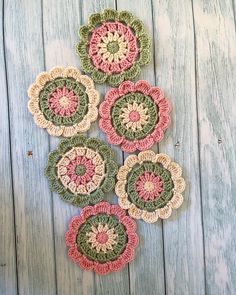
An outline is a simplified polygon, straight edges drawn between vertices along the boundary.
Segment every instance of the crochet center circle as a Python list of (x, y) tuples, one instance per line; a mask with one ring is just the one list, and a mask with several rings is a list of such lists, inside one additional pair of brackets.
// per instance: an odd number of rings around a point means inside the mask
[(118, 134), (130, 140), (141, 139), (145, 138), (147, 134), (153, 131), (157, 123), (158, 119), (158, 108), (155, 104), (150, 97), (139, 93), (134, 94), (130, 93), (120, 97), (114, 104), (112, 108), (111, 115), (113, 125)]
[(93, 122), (97, 119), (98, 113), (97, 106), (99, 102), (99, 97), (98, 93), (94, 88), (93, 82), (89, 77), (81, 75), (78, 69), (72, 67), (62, 68), (57, 67), (48, 72), (43, 72), (36, 78), (36, 82), (30, 86), (28, 92), (30, 99), (28, 103), (28, 109), (34, 116), (35, 121), (37, 125), (43, 128), (46, 128), (50, 135), (69, 137), (74, 135), (79, 132), (85, 132), (90, 128), (91, 122)]
[(91, 259), (103, 263), (118, 258), (123, 251), (127, 243), (127, 235), (124, 226), (119, 222), (115, 216), (106, 214), (100, 214), (88, 218), (84, 224), (79, 231), (77, 237), (77, 244), (79, 248), (79, 251)]
[(108, 91), (105, 97), (105, 101), (101, 103), (99, 110), (101, 118), (99, 123), (100, 127), (107, 135), (108, 142), (115, 145), (121, 145), (121, 149), (127, 152), (133, 152), (136, 150), (144, 150), (149, 148), (156, 142), (161, 141), (164, 136), (164, 132), (170, 124), (170, 118), (169, 114), (171, 109), (169, 101), (164, 96), (162, 90), (158, 87), (151, 87), (148, 82), (141, 80), (135, 83), (128, 81), (123, 82), (118, 88), (114, 88)]
[(84, 117), (88, 110), (88, 97), (85, 91), (85, 87), (80, 83), (76, 81), (72, 78), (58, 78), (46, 84), (44, 88), (41, 91), (39, 97), (39, 103), (40, 109), (45, 115), (46, 119), (55, 124), (60, 125), (71, 126), (82, 121)]
[(127, 194), (129, 195), (131, 202), (137, 206), (137, 208), (146, 210), (151, 212), (158, 208), (164, 207), (173, 196), (173, 187), (174, 187), (170, 172), (166, 169), (162, 167), (160, 163), (154, 163), (146, 162), (141, 164), (137, 164), (130, 172), (130, 174), (127, 179)]
[(89, 18), (88, 25), (81, 27), (79, 33), (81, 39), (77, 46), (77, 53), (79, 54), (81, 61), (81, 65), (84, 71), (91, 74), (93, 80), (97, 83), (103, 83), (106, 81), (111, 85), (115, 86), (119, 85), (122, 81), (135, 78), (140, 72), (140, 67), (150, 62), (150, 39), (145, 32), (143, 23), (129, 12), (125, 11), (119, 12), (108, 8), (101, 13), (92, 14)]
[(97, 68), (107, 73), (121, 73), (125, 69), (130, 68), (135, 61), (139, 53), (137, 39), (130, 28), (120, 22), (105, 22), (100, 26), (93, 30), (89, 46), (89, 53), (94, 64)]
[(130, 217), (126, 216), (125, 210), (121, 209), (118, 205), (112, 205), (106, 202), (101, 202), (93, 207), (88, 206), (83, 209), (80, 215), (73, 218), (70, 223), (69, 230), (66, 235), (66, 243), (70, 248), (68, 254), (72, 260), (80, 264), (81, 267), (87, 270), (93, 270), (99, 274), (106, 274), (113, 271), (119, 271), (129, 262), (134, 259), (134, 251), (138, 244), (138, 237), (136, 233), (136, 223)]
[(79, 135), (68, 139), (61, 141), (57, 149), (49, 154), (48, 164), (45, 170), (46, 175), (50, 181), (51, 189), (59, 193), (62, 199), (75, 205), (83, 207), (89, 204), (89, 203), (94, 204), (102, 200), (105, 192), (111, 191), (115, 185), (115, 178), (118, 168), (117, 164), (114, 160), (112, 150), (101, 140), (94, 138), (87, 138), (81, 135)]
[(181, 177), (182, 173), (182, 168), (176, 163), (171, 161), (168, 155), (162, 154), (156, 154), (152, 151), (148, 150), (148, 151), (141, 152), (137, 155), (132, 155), (127, 158), (124, 164), (119, 170), (117, 176), (116, 193), (119, 198), (119, 203), (122, 208), (127, 209), (131, 217), (140, 219), (141, 218), (147, 222), (151, 223), (157, 221), (158, 218), (167, 218), (172, 214), (172, 209), (176, 209), (182, 204), (183, 200), (182, 192), (185, 190), (185, 180)]

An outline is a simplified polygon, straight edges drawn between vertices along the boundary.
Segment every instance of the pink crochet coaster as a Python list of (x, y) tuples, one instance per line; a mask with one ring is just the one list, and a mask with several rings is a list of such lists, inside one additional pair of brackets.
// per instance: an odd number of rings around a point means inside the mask
[(127, 209), (130, 216), (137, 219), (142, 219), (147, 222), (150, 223), (156, 222), (159, 218), (165, 219), (171, 216), (172, 209), (177, 209), (182, 204), (183, 200), (182, 194), (185, 189), (185, 181), (182, 177), (182, 169), (179, 164), (172, 161), (168, 155), (164, 154), (155, 154), (152, 150), (148, 150), (139, 153), (138, 155), (129, 155), (125, 161), (124, 166), (120, 167), (117, 176), (118, 180), (116, 184), (115, 190), (118, 197), (120, 206), (124, 209)]
[(128, 263), (134, 259), (135, 251), (139, 241), (136, 231), (136, 224), (133, 219), (126, 215), (126, 212), (117, 205), (112, 205), (107, 202), (101, 202), (94, 206), (88, 206), (84, 208), (79, 216), (73, 217), (70, 223), (68, 232), (66, 234), (66, 242), (69, 247), (68, 256), (75, 262), (79, 263), (80, 267), (86, 270), (94, 270), (96, 273), (104, 275), (115, 271), (119, 271)]
[(108, 82), (110, 85), (115, 86), (119, 85), (122, 81), (134, 79), (140, 72), (140, 67), (150, 62), (150, 48), (151, 42), (149, 36), (146, 34), (143, 23), (137, 18), (129, 12), (125, 11), (118, 11), (111, 9), (107, 9), (100, 13), (91, 14), (88, 24), (81, 27), (79, 31), (80, 41), (77, 46), (77, 52), (80, 57), (82, 69), (87, 73), (91, 73), (92, 79), (97, 83), (101, 83)]
[(107, 139), (110, 144), (121, 145), (122, 150), (130, 153), (139, 150), (145, 150), (149, 148), (154, 144), (162, 140), (164, 136), (164, 132), (170, 124), (170, 118), (169, 114), (171, 109), (170, 102), (165, 98), (162, 90), (158, 87), (152, 87), (147, 81), (141, 80), (135, 83), (129, 81), (125, 81), (117, 88), (113, 88), (106, 93), (105, 99), (100, 106), (99, 111), (101, 118), (99, 122), (99, 126), (107, 135)]

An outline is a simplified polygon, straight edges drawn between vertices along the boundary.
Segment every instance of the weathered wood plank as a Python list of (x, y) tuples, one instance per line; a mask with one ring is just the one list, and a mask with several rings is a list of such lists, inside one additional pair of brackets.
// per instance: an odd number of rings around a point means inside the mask
[[(138, 221), (138, 232), (140, 236), (140, 244), (138, 248), (134, 262), (130, 264), (130, 294), (165, 294), (164, 264), (163, 259), (162, 223), (160, 221), (156, 224), (147, 224), (142, 221)], [(133, 1), (117, 0), (117, 10), (126, 10), (130, 11), (144, 22), (147, 31), (152, 39), (152, 43), (154, 44), (153, 38), (154, 34), (153, 29), (152, 8), (151, 1), (143, 0), (135, 1), (135, 6)], [(143, 79), (147, 80), (151, 85), (155, 85), (154, 49), (152, 46), (153, 57), (150, 65), (142, 67), (141, 74), (136, 80)], [(158, 149), (156, 144), (152, 149), (156, 152)], [(126, 153), (124, 157), (128, 157)]]
[[(106, 276), (100, 276), (95, 274), (95, 279), (96, 293), (97, 295), (101, 294), (124, 295), (129, 294), (129, 281), (128, 266), (122, 272), (112, 273)], [(115, 0), (107, 0), (103, 1), (99, 0), (93, 1), (95, 0), (88, 0), (82, 2), (81, 10), (82, 12), (82, 24), (86, 24), (88, 20), (89, 14), (96, 12), (100, 12), (107, 8), (115, 8)], [(100, 131), (98, 126), (98, 122), (93, 125), (93, 127), (89, 130), (88, 135), (91, 136), (98, 137), (104, 140), (106, 139), (105, 135)], [(99, 91), (101, 96), (101, 101), (103, 100), (106, 92), (109, 88), (107, 85), (96, 85), (96, 87)], [(122, 151), (117, 147), (111, 146), (116, 151), (119, 164), (121, 164), (123, 160)], [(117, 199), (113, 193), (107, 195), (106, 200), (112, 203), (117, 203)]]
[[(0, 188), (0, 197), (1, 201), (0, 212), (0, 226), (1, 224), (0, 236), (0, 294), (5, 295), (10, 295), (17, 294), (17, 281), (16, 264), (15, 241), (14, 214), (13, 194), (12, 187), (11, 164), (10, 145), (9, 122), (8, 108), (7, 91), (7, 83), (5, 70), (4, 47), (4, 39), (3, 34), (4, 30), (3, 23), (5, 22), (1, 21), (0, 40), (0, 88), (1, 98), (0, 121), (0, 135), (2, 144), (0, 144), (0, 159), (1, 163), (0, 168), (1, 181)], [(0, 10), (0, 19), (4, 20), (3, 9)], [(3, 8), (3, 1), (0, 1), (0, 7)]]
[(160, 145), (160, 151), (168, 154), (183, 167), (183, 173), (187, 183), (187, 187), (184, 193), (184, 204), (179, 210), (175, 210), (170, 218), (164, 222), (163, 232), (164, 236), (166, 287), (166, 294), (205, 294), (204, 270), (203, 247), (203, 239), (201, 219), (201, 206), (198, 145), (197, 121), (195, 87), (194, 46), (194, 34), (191, 1), (182, 0), (174, 5), (167, 1), (153, 1), (155, 42), (155, 60), (158, 85), (163, 88), (166, 95), (170, 100), (172, 104), (172, 123), (166, 134), (165, 138)]
[[(27, 109), (27, 91), (28, 87), (34, 80), (37, 74), (43, 70), (44, 63), (43, 61), (41, 5), (40, 1), (6, 1), (4, 14), (5, 16), (5, 33), (6, 61), (9, 96), (11, 141), (13, 180), (13, 185), (15, 204), (15, 216), (16, 230), (19, 294), (25, 295), (32, 294), (56, 294), (55, 283), (54, 256), (51, 205), (51, 200), (47, 182), (43, 174), (46, 159), (49, 151), (48, 146), (48, 136), (44, 130), (38, 128), (33, 121), (32, 116)], [(27, 151), (32, 151), (32, 156), (27, 155)]]
[(197, 0), (193, 2), (196, 43), (197, 102), (200, 140), (200, 160), (202, 192), (204, 236), (205, 244), (206, 278), (206, 294), (236, 294), (236, 284), (235, 251), (236, 247), (235, 230), (236, 217), (235, 213), (236, 203), (235, 197), (236, 191), (235, 173), (236, 169), (236, 126), (235, 122), (236, 110), (235, 100), (236, 92), (235, 74), (236, 49), (235, 26), (232, 3), (230, 0), (216, 1)]
[[(49, 2), (43, 2), (43, 15), (44, 23), (43, 30), (45, 49), (45, 56), (46, 70), (50, 70), (54, 66), (78, 66), (79, 62), (75, 52), (75, 46), (78, 39), (77, 33), (80, 24), (81, 12), (79, 2), (71, 1), (61, 1), (53, 0)], [(68, 249), (65, 243), (64, 235), (68, 228), (69, 220), (75, 215), (79, 213), (79, 209), (62, 201), (56, 193), (53, 193), (54, 229), (56, 270), (57, 284), (57, 288), (58, 294), (86, 294), (94, 294), (94, 277), (92, 272), (87, 272), (80, 269), (78, 265), (77, 265), (68, 258), (67, 253)], [(53, 150), (59, 142), (59, 138), (50, 137), (50, 149)]]

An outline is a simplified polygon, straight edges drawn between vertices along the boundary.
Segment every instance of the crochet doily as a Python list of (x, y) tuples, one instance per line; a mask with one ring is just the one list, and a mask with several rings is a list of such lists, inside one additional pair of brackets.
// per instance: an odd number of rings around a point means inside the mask
[(68, 256), (75, 262), (79, 263), (80, 267), (86, 270), (93, 270), (99, 274), (108, 274), (108, 273), (121, 270), (126, 264), (134, 259), (135, 249), (137, 247), (139, 239), (136, 233), (136, 224), (133, 219), (126, 215), (125, 210), (121, 209), (118, 205), (112, 205), (106, 202), (102, 202), (94, 206), (88, 206), (83, 209), (80, 215), (72, 218), (69, 226), (69, 230), (66, 235), (66, 242), (69, 248)]
[(140, 72), (140, 67), (150, 62), (150, 39), (146, 33), (142, 21), (133, 16), (130, 12), (124, 11), (119, 12), (108, 8), (101, 13), (92, 14), (89, 18), (88, 25), (82, 26), (79, 31), (80, 41), (77, 46), (77, 52), (80, 56), (82, 69), (87, 73), (91, 73), (92, 79), (97, 83), (103, 83), (107, 81), (110, 85), (116, 86), (125, 80), (133, 80)]
[(185, 189), (185, 180), (181, 177), (182, 173), (182, 168), (176, 163), (171, 161), (170, 157), (165, 154), (155, 154), (152, 150), (148, 150), (139, 153), (138, 155), (131, 155), (127, 157), (123, 166), (119, 170), (117, 176), (118, 180), (116, 184), (115, 190), (118, 197), (120, 206), (124, 209), (128, 209), (129, 215), (134, 218), (141, 219), (149, 223), (152, 223), (157, 221), (159, 217), (166, 220), (171, 214), (173, 209), (177, 209), (182, 204), (183, 200), (182, 194)]
[(162, 140), (164, 135), (164, 132), (170, 124), (170, 118), (169, 114), (171, 109), (169, 101), (164, 96), (162, 90), (158, 87), (151, 87), (147, 81), (141, 80), (135, 83), (129, 81), (125, 81), (117, 88), (113, 88), (106, 93), (105, 99), (100, 106), (99, 111), (101, 118), (99, 122), (100, 127), (107, 135), (107, 139), (110, 144), (121, 145), (121, 149), (126, 152), (133, 152), (136, 150), (145, 150), (151, 147), (153, 144)]
[(115, 176), (118, 170), (118, 166), (113, 157), (113, 151), (101, 140), (94, 138), (87, 138), (82, 135), (78, 135), (71, 138), (62, 140), (57, 149), (49, 153), (48, 164), (45, 170), (45, 175), (49, 178), (52, 191), (58, 192), (63, 200), (78, 206), (83, 207), (89, 204), (93, 204), (97, 203), (103, 199), (105, 193), (113, 190), (115, 185)]
[(48, 72), (43, 72), (36, 77), (36, 82), (29, 87), (28, 94), (30, 98), (28, 102), (28, 109), (33, 115), (37, 125), (42, 128), (46, 128), (49, 134), (53, 136), (58, 136), (69, 137), (86, 131), (90, 128), (91, 122), (94, 122), (98, 116), (97, 106), (99, 102), (99, 93), (94, 88), (94, 84), (91, 78), (80, 73), (78, 69), (71, 67), (64, 68), (56, 67)]

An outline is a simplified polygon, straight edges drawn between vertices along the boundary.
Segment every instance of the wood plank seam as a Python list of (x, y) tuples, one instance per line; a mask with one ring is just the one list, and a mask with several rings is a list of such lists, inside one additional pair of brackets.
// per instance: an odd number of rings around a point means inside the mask
[[(51, 203), (51, 215), (52, 229), (53, 241), (54, 267), (55, 286), (55, 289), (56, 295), (58, 294), (58, 290), (57, 273), (56, 275), (57, 269), (56, 248), (55, 243), (55, 233), (54, 214), (54, 202), (53, 193), (54, 192), (50, 191)], [(42, 23), (41, 27), (42, 41), (42, 45), (43, 63), (43, 67), (46, 72), (46, 65), (45, 50), (45, 46), (44, 27), (44, 17), (43, 10), (44, 0), (42, 0), (40, 1), (41, 7), (41, 17)], [(51, 151), (50, 140), (50, 136), (48, 133), (47, 137), (48, 141), (48, 148), (49, 152)]]
[(4, 63), (4, 67), (6, 82), (7, 101), (8, 119), (8, 124), (9, 144), (10, 164), (11, 184), (12, 198), (13, 210), (13, 214), (14, 234), (15, 254), (15, 267), (16, 275), (15, 273), (16, 281), (16, 291), (18, 295), (19, 293), (19, 285), (18, 270), (18, 266), (17, 245), (16, 226), (15, 213), (16, 209), (15, 206), (15, 202), (14, 185), (12, 161), (12, 151), (11, 147), (12, 147), (11, 141), (10, 118), (9, 114), (10, 114), (9, 98), (8, 77), (8, 73), (6, 60), (6, 56), (5, 35), (5, 1), (3, 0), (2, 7), (2, 16), (3, 14), (2, 23), (3, 44), (3, 49), (4, 57), (3, 55)]
[[(81, 11), (79, 19), (79, 26), (81, 26), (85, 23), (83, 9), (83, 0), (80, 0), (80, 9)], [(94, 271), (92, 276), (93, 278), (93, 282), (95, 295), (97, 294), (96, 285), (95, 278), (95, 274)], [(86, 136), (88, 136), (89, 132), (90, 131), (86, 132)]]
[(205, 249), (205, 239), (204, 228), (203, 209), (202, 189), (201, 172), (201, 167), (200, 148), (200, 136), (199, 117), (199, 111), (197, 101), (198, 94), (197, 83), (197, 67), (196, 40), (196, 36), (195, 17), (193, 4), (193, 0), (191, 0), (193, 26), (194, 38), (194, 61), (195, 81), (195, 101), (197, 120), (197, 131), (198, 151), (198, 159), (199, 179), (199, 183), (200, 187), (199, 188), (201, 204), (201, 214), (202, 234), (203, 250), (204, 270), (203, 268), (204, 276), (204, 293), (206, 293), (206, 268)]
[[(163, 261), (163, 267), (164, 283), (163, 281), (165, 295), (167, 294), (166, 279), (166, 275), (165, 258), (165, 247), (164, 240), (165, 242), (164, 235), (164, 224), (162, 218), (160, 222), (161, 222), (162, 234), (162, 243)], [(155, 86), (158, 86), (156, 68), (156, 61), (155, 54), (156, 50), (155, 41), (155, 36), (154, 29), (153, 29), (152, 33), (152, 37), (153, 55), (153, 60), (154, 72), (154, 76)], [(153, 0), (151, 0), (152, 15), (152, 24), (154, 24), (154, 9)], [(157, 148), (157, 152), (159, 153), (159, 144), (156, 144)]]

